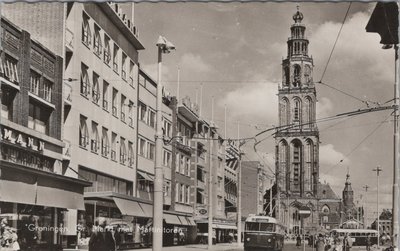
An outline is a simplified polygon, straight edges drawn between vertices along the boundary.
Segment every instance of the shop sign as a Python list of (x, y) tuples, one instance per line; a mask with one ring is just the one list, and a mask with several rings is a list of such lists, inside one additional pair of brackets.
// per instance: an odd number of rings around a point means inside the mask
[(0, 130), (0, 139), (13, 143), (20, 146), (32, 149), (32, 150), (43, 151), (44, 147), (44, 142), (40, 140), (34, 140), (34, 138), (23, 134), (13, 130), (5, 128), (2, 128), (2, 130)]

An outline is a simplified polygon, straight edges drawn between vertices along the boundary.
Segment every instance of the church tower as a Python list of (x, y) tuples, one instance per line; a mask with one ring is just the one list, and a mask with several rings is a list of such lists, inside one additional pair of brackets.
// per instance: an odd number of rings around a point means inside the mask
[(349, 173), (347, 173), (346, 178), (345, 186), (342, 192), (342, 197), (344, 210), (347, 219), (351, 219), (352, 217), (354, 206), (354, 194), (353, 190), (351, 186), (350, 177)]
[[(316, 92), (312, 77), (313, 71), (313, 59), (308, 54), (309, 41), (305, 34), (306, 26), (302, 23), (303, 15), (297, 6), (297, 11), (293, 16), (294, 23), (290, 27), (291, 35), (288, 39), (287, 44), (287, 56), (282, 62), (282, 82), (279, 88), (278, 94), (279, 102), (279, 126), (275, 135), (276, 145), (276, 184), (278, 185), (279, 205), (277, 208), (280, 220), (295, 229), (306, 228), (318, 224), (317, 195), (319, 172), (319, 134), (317, 126), (315, 122), (316, 118)], [(306, 219), (300, 223), (300, 218), (298, 214), (298, 209), (307, 207), (312, 211), (312, 215)]]

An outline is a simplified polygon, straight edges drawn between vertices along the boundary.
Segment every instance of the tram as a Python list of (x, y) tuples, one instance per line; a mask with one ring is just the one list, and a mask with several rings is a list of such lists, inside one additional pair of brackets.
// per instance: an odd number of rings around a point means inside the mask
[(283, 249), (285, 232), (285, 227), (278, 222), (275, 218), (267, 216), (261, 216), (251, 215), (245, 220), (244, 239), (244, 251), (268, 250), (269, 251), (280, 251)]
[(366, 246), (368, 236), (369, 236), (371, 243), (371, 245), (377, 244), (378, 233), (377, 230), (369, 229), (334, 229), (330, 231), (331, 236), (345, 238), (343, 237), (347, 234), (352, 238), (353, 242), (353, 246)]

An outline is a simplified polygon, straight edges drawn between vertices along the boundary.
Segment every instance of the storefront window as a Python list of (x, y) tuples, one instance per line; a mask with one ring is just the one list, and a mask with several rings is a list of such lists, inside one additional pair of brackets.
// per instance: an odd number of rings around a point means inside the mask
[[(57, 243), (59, 244), (59, 235), (63, 232), (62, 227), (62, 217), (61, 210), (57, 210), (52, 207), (47, 207), (23, 204), (10, 203), (6, 202), (0, 202), (0, 219), (7, 218), (7, 225), (16, 230), (17, 237), (17, 241), (22, 251), (23, 250), (35, 250), (43, 248), (48, 248)], [(55, 230), (60, 230), (56, 235)], [(57, 218), (55, 214), (57, 211)]]

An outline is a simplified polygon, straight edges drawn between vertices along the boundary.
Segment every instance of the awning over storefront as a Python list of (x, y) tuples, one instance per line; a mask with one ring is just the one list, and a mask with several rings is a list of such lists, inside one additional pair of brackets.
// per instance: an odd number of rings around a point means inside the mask
[(163, 217), (165, 221), (167, 224), (176, 225), (184, 225), (180, 220), (177, 215), (168, 214), (164, 213)]
[(139, 202), (139, 204), (141, 207), (145, 215), (144, 217), (147, 217), (152, 218), (153, 216), (153, 205), (150, 204), (142, 203)]
[(196, 224), (193, 218), (191, 217), (186, 217), (187, 220), (190, 226), (196, 226)]
[(84, 187), (90, 185), (90, 182), (83, 181), (81, 180), (27, 167), (12, 163), (1, 161), (0, 164), (2, 168), (1, 170), (0, 187), (0, 200), (7, 202), (26, 204), (69, 209), (85, 210), (84, 204), (83, 193)]
[(154, 181), (154, 177), (153, 176), (141, 171), (138, 171), (138, 173), (142, 178), (143, 179), (149, 181)]
[(141, 217), (146, 217), (146, 215), (144, 211), (142, 209), (139, 204), (139, 202), (133, 201), (128, 200), (114, 197), (113, 199), (115, 203), (123, 215), (127, 215)]

